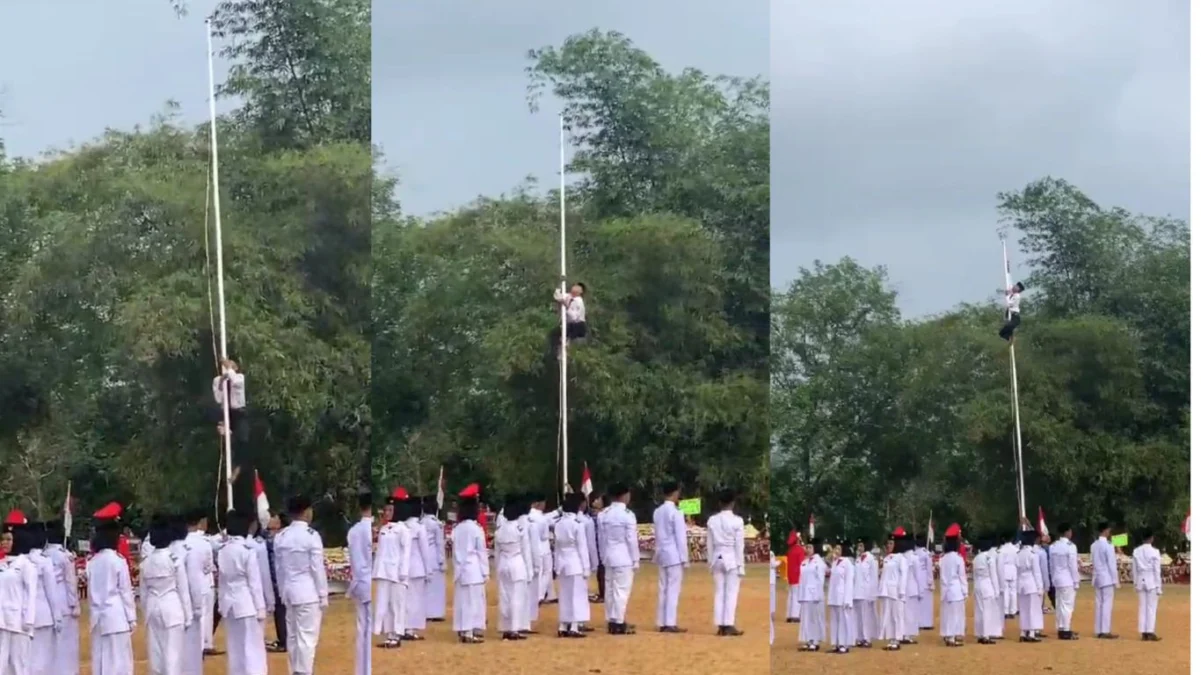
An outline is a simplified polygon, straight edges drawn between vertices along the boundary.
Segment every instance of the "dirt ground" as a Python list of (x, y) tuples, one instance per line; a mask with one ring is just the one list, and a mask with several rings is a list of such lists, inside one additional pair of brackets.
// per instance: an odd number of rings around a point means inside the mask
[[(488, 589), (489, 610), (487, 643), (480, 645), (458, 645), (449, 622), (431, 625), (425, 642), (408, 643), (396, 651), (374, 650), (373, 672), (504, 672), (516, 675), (553, 675), (563, 672), (621, 675), (693, 675), (697, 672), (761, 673), (769, 671), (767, 565), (751, 566), (741, 588), (738, 621), (746, 635), (738, 638), (716, 638), (712, 624), (712, 579), (703, 566), (695, 565), (687, 571), (680, 601), (680, 624), (690, 632), (678, 636), (654, 633), (657, 569), (647, 564), (638, 572), (629, 607), (629, 621), (639, 627), (635, 636), (611, 636), (604, 634), (603, 605), (592, 605), (593, 623), (599, 630), (584, 640), (559, 640), (554, 637), (557, 606), (543, 606), (534, 629), (540, 633), (524, 643), (505, 643), (495, 635), (497, 594), (494, 583)], [(323, 623), (315, 670), (319, 675), (349, 675), (353, 674), (354, 612), (348, 600), (335, 598)], [(148, 674), (144, 630), (140, 626), (134, 642), (137, 675)], [(205, 659), (204, 675), (227, 675), (224, 655)], [(269, 654), (270, 675), (287, 675), (286, 655)], [(86, 628), (81, 653), (83, 675), (90, 675)], [(218, 647), (224, 647), (224, 629), (217, 629)], [(268, 638), (275, 632), (268, 620)], [(722, 664), (716, 672), (710, 665)]]
[(1116, 641), (1101, 641), (1092, 637), (1094, 604), (1092, 587), (1085, 585), (1079, 591), (1072, 627), (1082, 636), (1079, 641), (1065, 642), (1054, 638), (1054, 615), (1045, 615), (1047, 631), (1052, 638), (1040, 644), (1019, 644), (1017, 619), (1006, 621), (1005, 641), (992, 646), (977, 645), (971, 636), (972, 608), (969, 602), (967, 646), (957, 649), (944, 648), (936, 631), (924, 631), (918, 645), (905, 647), (898, 653), (884, 652), (881, 644), (871, 650), (856, 649), (850, 655), (797, 652), (798, 625), (785, 623), (783, 609), (788, 586), (781, 586), (777, 601), (776, 641), (771, 650), (771, 672), (780, 674), (809, 671), (816, 666), (823, 675), (849, 673), (882, 672), (899, 668), (907, 675), (943, 675), (950, 665), (953, 672), (965, 672), (980, 675), (1045, 672), (1098, 675), (1136, 673), (1187, 673), (1189, 668), (1190, 619), (1189, 614), (1189, 585), (1167, 586), (1159, 604), (1157, 632), (1164, 641), (1157, 643), (1139, 642), (1137, 622), (1137, 600), (1131, 586), (1125, 584), (1116, 594), (1112, 630), (1122, 638)]

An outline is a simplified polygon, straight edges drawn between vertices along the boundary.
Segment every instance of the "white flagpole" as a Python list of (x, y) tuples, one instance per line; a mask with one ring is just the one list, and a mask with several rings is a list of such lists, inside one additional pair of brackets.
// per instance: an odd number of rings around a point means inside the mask
[[(560, 433), (562, 441), (562, 461), (561, 465), (563, 489), (565, 492), (569, 483), (568, 474), (568, 428), (567, 377), (567, 306), (561, 302), (560, 389), (560, 412), (561, 426)], [(560, 242), (561, 294), (567, 295), (566, 246), (566, 203), (565, 188), (566, 154), (565, 123), (562, 113), (559, 118), (560, 134)]]
[[(1023, 521), (1027, 518), (1025, 503), (1024, 480), (1024, 472), (1022, 454), (1022, 443), (1017, 373), (1016, 366), (1016, 352), (1014, 343), (1011, 339), (1009, 347), (1011, 370), (1011, 381), (1015, 430), (1016, 436), (1016, 453), (1018, 485), (1019, 511), (1019, 519)], [(1006, 244), (1002, 236), (1002, 248), (1005, 278), (1005, 288), (1007, 295), (1012, 287), (1012, 282)], [(1007, 320), (1010, 319), (1008, 309), (1006, 315)]]
[[(215, 251), (217, 282), (220, 356), (222, 361), (228, 359), (223, 266), (223, 256), (221, 214), (217, 136), (217, 118), (215, 100), (215, 80), (213, 58), (212, 27), (211, 19), (206, 19), (208, 58), (210, 124), (213, 205), (215, 224)], [(224, 387), (223, 397), (223, 439), (225, 462), (227, 509), (234, 509), (232, 479), (232, 432), (230, 420), (230, 399), (231, 389), (227, 380)]]

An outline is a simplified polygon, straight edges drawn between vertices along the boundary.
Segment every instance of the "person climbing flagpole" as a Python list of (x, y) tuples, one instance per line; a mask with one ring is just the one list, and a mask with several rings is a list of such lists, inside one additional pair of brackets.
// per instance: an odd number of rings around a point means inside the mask
[[(1010, 338), (1009, 346), (1012, 398), (1016, 446), (1016, 465), (1018, 488), (1018, 500), (1019, 518), (1021, 522), (1025, 522), (1027, 517), (1025, 505), (1024, 476), (1020, 412), (1016, 363), (1016, 352), (1014, 339)], [(1005, 286), (1007, 297), (1007, 326), (1011, 325), (1017, 326), (1014, 318), (1018, 311), (1018, 307), (1013, 303), (1012, 296), (1021, 291), (1016, 291), (1011, 277), (1010, 266), (1004, 235), (1000, 235), (1002, 249)]]
[[(220, 358), (223, 363), (228, 359), (223, 267), (223, 256), (218, 154), (217, 136), (216, 91), (213, 59), (212, 22), (211, 18), (206, 20), (208, 59), (210, 127), (211, 161), (214, 222), (214, 241), (217, 282)], [(234, 508), (233, 497), (232, 462), (232, 428), (230, 422), (230, 386), (227, 380), (222, 402), (223, 414), (223, 441), (227, 505), (230, 509)]]

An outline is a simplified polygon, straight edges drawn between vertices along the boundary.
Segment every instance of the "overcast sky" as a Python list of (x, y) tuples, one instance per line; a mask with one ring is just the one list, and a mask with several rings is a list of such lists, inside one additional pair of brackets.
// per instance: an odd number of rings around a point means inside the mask
[(907, 317), (948, 310), (959, 302), (984, 300), (1003, 283), (994, 196), (1046, 175), (1065, 178), (1104, 206), (1121, 206), (1136, 212), (1189, 217), (1189, 9), (1187, 1), (1133, 3), (1120, 0), (1024, 1), (1005, 3), (957, 3), (933, 0), (892, 3), (864, 0), (830, 3), (773, 1), (772, 10), (772, 280), (780, 288), (815, 259), (831, 262), (848, 255), (867, 265), (887, 265)]
[(375, 2), (373, 9), (373, 141), (385, 151), (388, 169), (401, 178), (400, 199), (406, 212), (424, 214), (453, 209), (481, 195), (494, 196), (511, 191), (528, 175), (535, 175), (542, 190), (557, 187), (558, 157), (557, 105), (547, 100), (537, 116), (529, 113), (526, 102), (526, 51), (532, 48), (561, 44), (568, 36), (594, 28), (621, 31), (673, 73), (691, 65), (712, 74), (766, 75), (770, 66), (768, 1), (697, 0), (684, 5), (679, 2), (619, 0), (566, 4), (552, 0), (458, 3), (435, 0), (408, 0), (393, 3)]
[[(63, 148), (92, 140), (107, 128), (130, 130), (136, 125), (148, 123), (170, 98), (181, 104), (180, 117), (191, 124), (208, 120), (208, 87), (204, 19), (216, 0), (190, 0), (190, 16), (178, 18), (168, 0), (101, 2), (93, 0), (57, 0), (53, 2), (0, 2), (0, 133), (11, 156), (36, 157), (49, 148)], [(215, 67), (219, 81), (225, 77), (226, 67), (219, 59)], [(219, 110), (228, 110), (232, 104), (220, 103)]]

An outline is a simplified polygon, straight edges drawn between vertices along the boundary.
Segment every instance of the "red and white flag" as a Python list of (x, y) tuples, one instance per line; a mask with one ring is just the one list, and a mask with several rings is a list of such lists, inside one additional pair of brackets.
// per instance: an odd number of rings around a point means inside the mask
[(260, 526), (265, 530), (268, 526), (270, 519), (269, 503), (265, 491), (264, 486), (256, 469), (254, 475), (254, 489), (256, 510)]
[(71, 498), (71, 483), (69, 480), (67, 488), (67, 491), (63, 507), (63, 522), (65, 537), (70, 538), (73, 523), (72, 519)]
[(1191, 508), (1182, 524), (1181, 529), (1187, 540), (1191, 542)]
[(436, 496), (436, 501), (439, 512), (443, 509), (445, 494), (444, 489), (445, 485), (444, 476), (444, 467), (440, 465), (438, 480), (438, 484)]
[(812, 513), (809, 518), (808, 531), (810, 542), (815, 538), (815, 518)]
[(927, 531), (927, 547), (934, 546), (935, 534), (932, 516), (932, 511), (929, 517)]
[(581, 494), (587, 499), (593, 490), (593, 485), (588, 467), (585, 461), (583, 468), (583, 471), (581, 481)]
[(1042, 508), (1040, 505), (1039, 509), (1038, 522), (1038, 529), (1039, 533), (1043, 536), (1050, 536), (1049, 530), (1047, 526), (1045, 516)]

